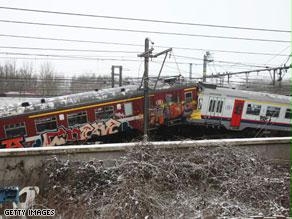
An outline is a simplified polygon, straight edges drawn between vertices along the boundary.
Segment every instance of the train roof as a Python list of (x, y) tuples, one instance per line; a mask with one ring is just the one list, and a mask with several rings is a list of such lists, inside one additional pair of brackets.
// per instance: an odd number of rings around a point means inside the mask
[(202, 86), (202, 93), (212, 95), (232, 97), (237, 98), (251, 100), (256, 100), (264, 102), (268, 102), (282, 104), (286, 104), (291, 105), (291, 97), (282, 95), (266, 93), (262, 92), (258, 92), (242, 90), (218, 87), (206, 87)]
[[(111, 88), (104, 89), (68, 95), (56, 97), (48, 98), (44, 98), (40, 100), (27, 102), (23, 103), (11, 104), (7, 106), (0, 106), (0, 118), (25, 114), (42, 112), (45, 111), (58, 110), (56, 109), (68, 108), (76, 106), (89, 104), (102, 102), (109, 101), (113, 99), (121, 99), (144, 94), (143, 93), (143, 86), (141, 89), (140, 85), (127, 85), (127, 86)], [(190, 86), (194, 85), (194, 83), (191, 84), (187, 83), (177, 83), (172, 85), (165, 83), (164, 84), (160, 83), (155, 90), (164, 90), (174, 88)]]

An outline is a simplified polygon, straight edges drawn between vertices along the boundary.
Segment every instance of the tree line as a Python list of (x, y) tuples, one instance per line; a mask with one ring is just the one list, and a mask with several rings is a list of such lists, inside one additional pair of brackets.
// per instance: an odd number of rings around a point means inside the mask
[(105, 76), (97, 76), (94, 74), (84, 74), (77, 76), (70, 77), (63, 75), (64, 76), (57, 75), (55, 70), (52, 64), (47, 62), (40, 65), (39, 69), (35, 69), (31, 63), (25, 63), (18, 67), (15, 62), (7, 62), (0, 65), (0, 95), (5, 96), (12, 92), (16, 93), (16, 95), (23, 96), (31, 95), (32, 96), (55, 96), (69, 94), (94, 90), (105, 88), (110, 86), (110, 78)]

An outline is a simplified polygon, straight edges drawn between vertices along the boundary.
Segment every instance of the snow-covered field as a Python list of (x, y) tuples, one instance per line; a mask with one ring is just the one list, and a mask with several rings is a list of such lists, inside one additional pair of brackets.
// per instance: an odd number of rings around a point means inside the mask
[(33, 102), (40, 101), (40, 98), (33, 98), (17, 97), (0, 97), (0, 107), (3, 106), (13, 105), (17, 104), (21, 104), (23, 102)]

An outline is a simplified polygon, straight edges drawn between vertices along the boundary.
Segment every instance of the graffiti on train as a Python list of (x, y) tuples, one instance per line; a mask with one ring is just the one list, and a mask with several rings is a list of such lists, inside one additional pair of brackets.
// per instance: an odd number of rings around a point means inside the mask
[(55, 146), (64, 145), (70, 143), (86, 141), (90, 139), (94, 136), (102, 136), (111, 135), (131, 128), (129, 124), (125, 119), (118, 120), (110, 119), (106, 121), (100, 121), (92, 123), (88, 123), (77, 127), (70, 128), (66, 128), (60, 125), (57, 130), (52, 131), (48, 131), (36, 136), (24, 138), (22, 137), (15, 138), (2, 141), (1, 144), (2, 148), (20, 148), (30, 146), (34, 147), (51, 146)]

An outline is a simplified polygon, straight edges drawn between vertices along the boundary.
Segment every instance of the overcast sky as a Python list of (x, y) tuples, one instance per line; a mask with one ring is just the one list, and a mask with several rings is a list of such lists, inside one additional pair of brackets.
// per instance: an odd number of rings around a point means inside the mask
[[(151, 0), (147, 1), (131, 0), (85, 0), (81, 1), (71, 0), (0, 0), (0, 6), (68, 12), (90, 14), (163, 20), (220, 25), (289, 30), (291, 29), (291, 0), (286, 0), (194, 0)], [(196, 48), (207, 50), (230, 50), (282, 54), (291, 54), (291, 43), (264, 42), (254, 41), (207, 38), (188, 36), (181, 36), (125, 32), (55, 27), (5, 23), (0, 22), (0, 34), (6, 34), (58, 38), (138, 44), (144, 44), (144, 38), (149, 37), (154, 43), (155, 53), (164, 50), (160, 46)], [(110, 53), (59, 51), (49, 51), (0, 48), (0, 63), (10, 60), (17, 60), (17, 65), (21, 66), (23, 62), (31, 62), (37, 69), (42, 62), (47, 61), (51, 62), (58, 74), (68, 76), (85, 73), (92, 73), (104, 75), (109, 74), (112, 65), (122, 65), (124, 69), (124, 74), (130, 76), (141, 76), (143, 70), (142, 59), (138, 59), (136, 53)], [(0, 20), (11, 20), (99, 27), (132, 29), (195, 34), (215, 35), (239, 37), (285, 40), (291, 41), (291, 33), (280, 33), (204, 27), (131, 21), (50, 14), (17, 11), (0, 9)], [(281, 65), (287, 60), (288, 56), (270, 56), (212, 52), (214, 63), (209, 64), (208, 73), (245, 70), (254, 68), (249, 66), (223, 64), (217, 61), (227, 61), (260, 65), (277, 66)], [(25, 39), (0, 36), (0, 46), (32, 47), (95, 50), (118, 50), (143, 52), (144, 47), (125, 46), (98, 44)], [(174, 75), (181, 74), (187, 77), (189, 70), (189, 63), (194, 63), (193, 73), (194, 77), (202, 76), (202, 60), (182, 58), (178, 56), (185, 56), (203, 59), (204, 51), (197, 51), (174, 49), (173, 54), (166, 62), (167, 66), (163, 71), (163, 75)], [(17, 56), (3, 53), (49, 54), (54, 55), (92, 57), (92, 60), (82, 60), (60, 57), (56, 60), (51, 60), (57, 58), (34, 56)], [(150, 62), (150, 75), (157, 75), (163, 56)], [(138, 61), (101, 60), (101, 58), (108, 59), (134, 59)], [(30, 58), (25, 60), (10, 58), (16, 57)], [(174, 61), (186, 63), (176, 65)]]

